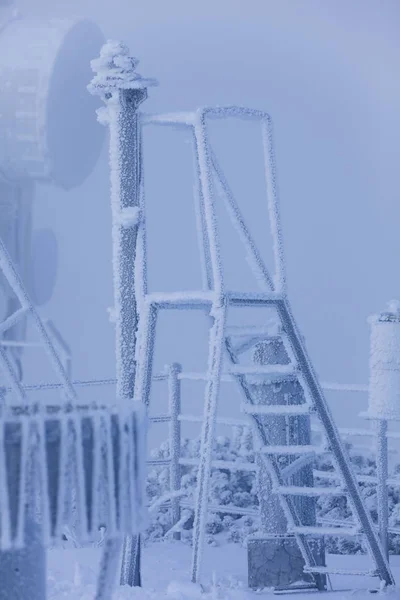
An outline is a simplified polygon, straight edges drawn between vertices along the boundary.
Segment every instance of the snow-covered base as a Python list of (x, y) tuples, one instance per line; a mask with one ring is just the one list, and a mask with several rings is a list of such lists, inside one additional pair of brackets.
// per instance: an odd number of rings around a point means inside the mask
[[(179, 542), (151, 543), (144, 549), (143, 564), (143, 588), (118, 587), (112, 600), (193, 600), (197, 599), (210, 600), (249, 600), (258, 597), (279, 598), (268, 591), (252, 592), (247, 589), (247, 551), (235, 543), (207, 548), (204, 556), (203, 587), (189, 583), (191, 547)], [(50, 551), (48, 557), (49, 582), (48, 600), (93, 600), (98, 562), (100, 555), (100, 548), (58, 549)], [(366, 577), (332, 576), (334, 595), (338, 600), (347, 600), (355, 596), (357, 600), (371, 599), (371, 594), (367, 591), (378, 586), (378, 580)], [(337, 568), (356, 569), (368, 569), (367, 560), (364, 556), (335, 556), (329, 557), (328, 564)], [(400, 582), (400, 557), (394, 556), (392, 563), (395, 578)], [(316, 596), (315, 592), (297, 593), (292, 597), (298, 600), (310, 600)], [(391, 600), (400, 599), (400, 589), (385, 593)]]

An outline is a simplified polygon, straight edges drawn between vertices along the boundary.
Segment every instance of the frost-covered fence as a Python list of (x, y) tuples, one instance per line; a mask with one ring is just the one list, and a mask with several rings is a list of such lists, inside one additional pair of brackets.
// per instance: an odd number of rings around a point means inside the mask
[[(171, 457), (170, 474), (171, 490), (172, 494), (180, 491), (181, 487), (181, 466), (180, 462), (181, 444), (181, 426), (179, 418), (181, 411), (181, 382), (179, 378), (179, 374), (182, 370), (181, 365), (175, 363), (169, 368), (168, 377), (169, 399), (169, 408), (171, 417), (170, 424), (170, 451)], [(179, 498), (171, 498), (172, 525), (177, 524), (181, 518), (181, 514)], [(179, 540), (180, 538), (180, 532), (173, 532), (173, 538)]]
[[(351, 443), (357, 451), (357, 441), (362, 438), (374, 440), (376, 436), (375, 428), (359, 427), (348, 428), (343, 427), (338, 429), (344, 440)], [(235, 472), (239, 471), (256, 473), (258, 467), (255, 462), (220, 460), (212, 459), (212, 469), (220, 469)], [(328, 382), (322, 383), (324, 390), (338, 394), (364, 394), (367, 400), (368, 385), (358, 384), (344, 384)], [(259, 513), (258, 509), (220, 505), (213, 502), (209, 506), (209, 513), (223, 513), (235, 515), (246, 515), (255, 518)], [(248, 427), (248, 419), (218, 416), (216, 420), (217, 425), (225, 427)], [(186, 372), (180, 369), (175, 375), (178, 381), (197, 381), (201, 382), (206, 380), (207, 374), (199, 372)], [(170, 448), (175, 448), (174, 459), (175, 466), (178, 458), (181, 467), (198, 467), (200, 458), (192, 457), (183, 457), (179, 458), (172, 438), (170, 438)], [(315, 477), (320, 481), (327, 481), (333, 484), (339, 484), (339, 479), (337, 474), (325, 470), (321, 472), (316, 465), (313, 471)], [(204, 421), (202, 415), (179, 413), (178, 418), (179, 422), (184, 423), (200, 424)], [(359, 484), (367, 484), (375, 487), (378, 483), (378, 475), (365, 475), (359, 474), (355, 476)], [(171, 458), (165, 459), (148, 459), (149, 466), (161, 466), (166, 465), (173, 470)], [(336, 525), (345, 526), (346, 522), (340, 522), (336, 519), (323, 518), (319, 517), (318, 522), (322, 524), (335, 526)], [(194, 508), (194, 501), (183, 497), (174, 501), (183, 508)], [(150, 421), (155, 423), (170, 422), (171, 415), (150, 416)], [(400, 476), (388, 476), (387, 485), (393, 487), (400, 487)], [(387, 431), (387, 440), (395, 441), (400, 440), (400, 432), (394, 431)], [(165, 372), (154, 376), (154, 381), (168, 380), (169, 367)], [(318, 436), (321, 432), (321, 426), (313, 421), (312, 426), (313, 434)], [(229, 373), (223, 373), (222, 380), (226, 383), (233, 382), (233, 376)], [(387, 529), (390, 534), (400, 534), (400, 527), (391, 526)], [(177, 522), (173, 518), (171, 522)], [(165, 507), (171, 505), (167, 503)]]
[[(0, 331), (6, 331), (21, 318), (30, 317), (60, 383), (52, 385), (23, 386), (13, 368), (4, 349), (0, 344), (0, 364), (10, 383), (9, 388), (4, 390), (0, 414), (0, 572), (2, 580), (1, 593), (7, 600), (11, 597), (25, 600), (29, 591), (29, 597), (42, 600), (46, 595), (44, 547), (62, 542), (63, 528), (72, 525), (72, 492), (75, 492), (76, 530), (78, 539), (83, 542), (97, 536), (100, 527), (106, 525), (112, 539), (138, 532), (146, 525), (146, 510), (144, 489), (145, 439), (146, 423), (140, 409), (135, 407), (116, 408), (115, 397), (103, 407), (82, 405), (68, 372), (68, 350), (56, 330), (45, 324), (38, 313), (2, 241), (0, 239), (0, 268), (21, 306), (0, 324)], [(107, 551), (103, 558), (97, 600), (111, 596), (115, 572), (110, 568)], [(43, 397), (44, 388), (58, 388), (61, 393), (59, 399), (47, 404)], [(40, 392), (39, 402), (33, 402), (30, 392), (35, 389)], [(63, 359), (58, 349), (61, 345), (64, 352)]]
[[(25, 522), (31, 511), (40, 517), (42, 542), (48, 547), (62, 544), (63, 529), (71, 525), (72, 515), (72, 491), (76, 490), (77, 536), (80, 542), (95, 541), (101, 527), (106, 525), (109, 535), (114, 536), (130, 531), (134, 532), (140, 530), (146, 521), (143, 488), (144, 476), (142, 460), (144, 445), (143, 416), (136, 408), (124, 413), (102, 408), (83, 410), (51, 405), (48, 412), (20, 410), (17, 406), (2, 409), (0, 417), (0, 466), (2, 476), (0, 494), (0, 517), (1, 521), (0, 550), (23, 546)], [(15, 445), (15, 452), (10, 450), (10, 445)]]

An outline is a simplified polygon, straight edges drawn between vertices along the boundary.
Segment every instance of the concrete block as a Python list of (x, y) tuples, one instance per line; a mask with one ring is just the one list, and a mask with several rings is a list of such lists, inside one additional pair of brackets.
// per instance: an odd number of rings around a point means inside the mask
[[(315, 580), (312, 575), (303, 573), (304, 561), (294, 536), (289, 534), (275, 535), (263, 535), (252, 536), (248, 537), (248, 584), (251, 589), (272, 588), (286, 588), (296, 583), (303, 582), (312, 584)], [(324, 565), (324, 550), (323, 545), (319, 539), (311, 540), (315, 558), (318, 565)], [(318, 574), (316, 582), (318, 589), (326, 589), (326, 577)]]

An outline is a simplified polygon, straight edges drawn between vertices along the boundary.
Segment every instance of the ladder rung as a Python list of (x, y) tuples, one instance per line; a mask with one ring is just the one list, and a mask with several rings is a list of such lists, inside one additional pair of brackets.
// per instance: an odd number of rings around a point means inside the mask
[(320, 566), (305, 566), (303, 569), (305, 573), (311, 573), (337, 575), (362, 576), (378, 577), (378, 574), (376, 570), (368, 570), (346, 569), (336, 568), (332, 567)]
[(296, 594), (296, 593), (301, 592), (307, 593), (308, 592), (319, 592), (319, 589), (316, 584), (310, 583), (291, 584), (288, 586), (277, 587), (273, 589), (273, 595), (276, 596)]
[(232, 292), (228, 292), (226, 295), (231, 305), (236, 306), (264, 306), (273, 305), (285, 299), (284, 295), (275, 292), (255, 293)]
[(167, 414), (168, 415), (161, 415), (150, 417), (149, 420), (152, 423), (163, 423), (170, 422), (171, 420), (171, 416)]
[(290, 533), (305, 535), (328, 536), (350, 536), (348, 537), (360, 535), (362, 533), (360, 528), (356, 527), (348, 528), (335, 527), (301, 526), (294, 526), (289, 529)]
[(159, 308), (171, 309), (178, 308), (199, 308), (208, 307), (213, 304), (216, 298), (215, 292), (193, 291), (195, 292), (190, 291), (186, 292), (154, 293), (148, 294), (145, 298), (146, 303), (150, 304)]
[(298, 370), (292, 365), (259, 365), (251, 366), (237, 365), (233, 365), (229, 367), (228, 372), (229, 374), (238, 375), (253, 375), (258, 376), (267, 375), (272, 378), (282, 378), (282, 376), (289, 376), (293, 377), (298, 375)]
[(270, 326), (227, 326), (225, 330), (225, 334), (228, 338), (228, 336), (237, 338), (246, 337), (260, 337), (267, 338), (273, 340), (280, 340), (281, 336), (276, 332), (278, 325), (274, 323)]
[(242, 404), (241, 407), (242, 412), (251, 415), (280, 415), (284, 416), (297, 415), (305, 415), (309, 414), (313, 412), (313, 408), (309, 404), (287, 405), (256, 405)]
[[(319, 470), (314, 470), (313, 473), (316, 478), (323, 479), (333, 481), (341, 481), (341, 477), (334, 472), (330, 472)], [(358, 483), (368, 483), (375, 484), (379, 481), (376, 476), (364, 475), (356, 475), (356, 480), (357, 478)], [(397, 478), (388, 478), (387, 481), (388, 485), (400, 486), (400, 478), (396, 477)]]
[(317, 447), (310, 445), (282, 445), (277, 446), (273, 445), (265, 445), (267, 446), (262, 446), (259, 452), (269, 455), (288, 455), (307, 454), (316, 453), (320, 454), (327, 453), (326, 449), (322, 447)]
[(275, 493), (283, 495), (308, 496), (308, 497), (331, 496), (346, 496), (347, 492), (343, 488), (327, 487), (318, 487), (296, 486), (278, 486), (274, 491)]
[(165, 466), (170, 464), (172, 460), (168, 459), (150, 459), (146, 461), (146, 464), (149, 466)]
[(319, 470), (315, 469), (313, 472), (314, 476), (321, 479), (324, 479), (332, 481), (341, 481), (341, 477), (336, 472)]

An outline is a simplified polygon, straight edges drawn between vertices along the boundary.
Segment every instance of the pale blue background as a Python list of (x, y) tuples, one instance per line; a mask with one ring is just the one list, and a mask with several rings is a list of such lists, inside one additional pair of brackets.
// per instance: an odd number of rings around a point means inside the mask
[[(239, 103), (269, 111), (274, 120), (290, 298), (318, 372), (323, 380), (366, 382), (368, 375), (368, 315), (384, 308), (387, 300), (400, 295), (398, 271), (400, 209), (398, 185), (400, 72), (400, 6), (397, 0), (337, 0), (333, 2), (273, 0), (167, 0), (101, 0), (35, 1), (20, 0), (26, 14), (89, 16), (97, 21), (107, 37), (123, 39), (140, 61), (140, 73), (158, 78), (160, 86), (152, 91), (145, 107), (147, 111), (185, 110), (207, 105)], [(76, 378), (113, 377), (113, 332), (105, 309), (112, 304), (112, 287), (108, 161), (106, 147), (95, 171), (82, 187), (67, 194), (51, 188), (37, 189), (35, 226), (51, 226), (57, 232), (60, 248), (60, 271), (55, 295), (43, 311), (54, 319), (72, 345)], [(190, 159), (183, 163), (182, 183), (178, 183), (178, 167), (170, 156), (162, 163), (162, 148), (178, 158), (179, 152), (169, 137), (148, 147), (149, 213), (153, 223), (152, 249), (178, 261), (186, 288), (198, 277), (188, 205)], [(218, 147), (225, 151), (224, 163), (250, 219), (258, 228), (255, 233), (267, 249), (267, 237), (263, 238), (262, 197), (255, 157), (255, 183), (246, 188), (243, 172), (238, 171), (240, 148), (248, 138), (237, 129), (235, 138), (218, 136)], [(155, 287), (179, 282), (176, 273), (168, 277), (154, 256), (152, 275)], [(347, 424), (359, 407), (344, 400), (339, 411), (342, 423)], [(182, 233), (181, 244), (168, 228), (177, 222)], [(196, 350), (187, 357), (187, 368), (195, 368)], [(175, 344), (182, 332), (169, 339)]]

